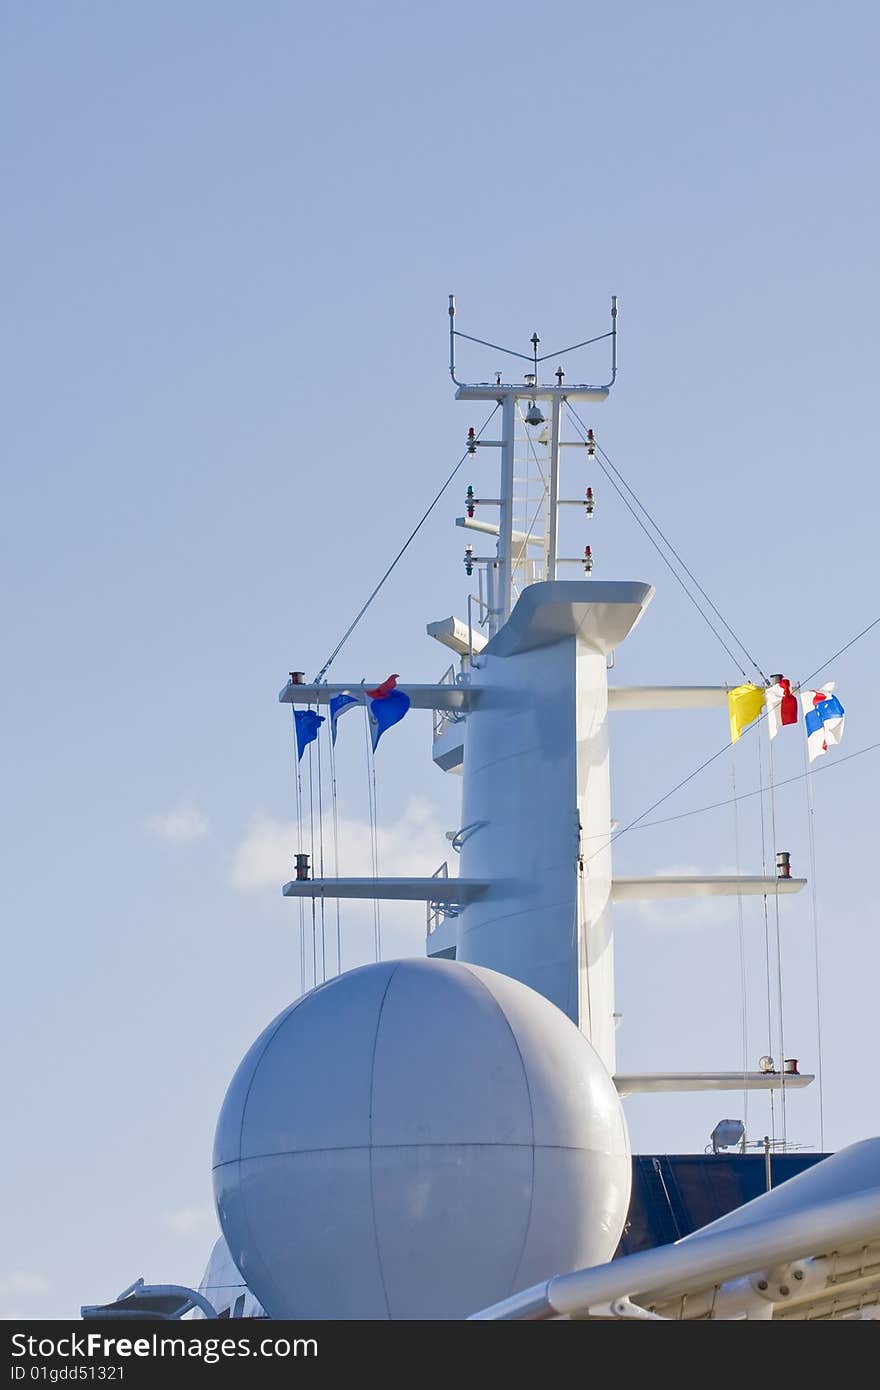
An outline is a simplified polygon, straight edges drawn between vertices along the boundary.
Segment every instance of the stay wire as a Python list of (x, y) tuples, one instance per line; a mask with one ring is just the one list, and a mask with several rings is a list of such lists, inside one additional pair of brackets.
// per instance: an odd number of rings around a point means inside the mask
[[(772, 1057), (774, 1051), (773, 1030), (770, 932), (767, 895), (765, 893), (762, 897), (763, 909), (767, 1008), (768, 1054)], [(766, 877), (767, 869), (766, 834), (764, 800), (763, 794), (759, 801), (760, 812), (762, 874)], [(775, 1146), (775, 1110), (773, 1088), (769, 1092), (769, 1101), (771, 1121), (771, 1137)], [(757, 745), (758, 757), (759, 783), (763, 784), (763, 763), (760, 739)]]
[[(780, 1058), (782, 1065), (780, 1076), (780, 1095), (782, 1138), (783, 1152), (787, 1146), (787, 1130), (785, 1076), (785, 1054), (783, 968), (779, 893), (779, 879), (777, 874), (774, 895), (776, 968), (777, 998), (779, 1025)], [(775, 808), (774, 770), (772, 739), (768, 740), (768, 757), (771, 851), (774, 857), (778, 854)]]
[(621, 488), (599, 459), (599, 466), (606, 478), (614, 488), (633, 518), (642, 530), (674, 578), (742, 676), (744, 681), (748, 681), (748, 675), (742, 664), (711, 620), (704, 611), (671, 562), (632, 505)]
[[(470, 449), (467, 449), (444, 482), (352, 621), (318, 673), (313, 683), (318, 684), (322, 681), (333, 662), (365, 614), (396, 566), (407, 550), (467, 459), (471, 456)], [(475, 436), (478, 441), (501, 406), (499, 401), (493, 409)]]
[[(295, 710), (292, 706), (292, 711), (294, 734), (294, 748), (296, 759), (295, 784), (296, 792), (297, 826), (297, 845), (301, 848), (303, 833), (303, 799), (301, 775), (301, 766), (296, 739), (296, 727)], [(298, 898), (300, 933), (300, 945), (301, 995), (306, 993), (305, 914), (305, 901), (301, 894)]]
[(454, 337), (488, 347), (496, 351), (525, 360), (531, 363), (535, 362), (540, 363), (599, 342), (614, 336), (613, 330), (607, 332), (571, 346), (542, 356), (527, 354), (492, 343), (454, 329)]
[[(749, 679), (742, 665), (732, 652), (723, 638), (674, 568), (655, 539), (647, 529), (621, 489), (626, 491), (682, 569), (694, 585), (735, 643), (766, 684), (767, 678), (761, 667), (721, 613), (681, 556), (601, 445), (596, 440), (596, 448), (603, 473), (610, 482), (682, 588), (745, 679)], [(569, 411), (586, 435), (587, 427), (570, 402), (566, 402)], [(614, 478), (602, 465), (603, 458)]]
[(585, 985), (587, 1013), (588, 1036), (592, 1041), (593, 1035), (591, 963), (590, 940), (590, 923), (586, 912), (585, 891), (585, 882), (586, 874), (585, 867), (578, 866), (578, 902), (575, 914), (576, 927), (579, 921), (578, 937), (583, 946), (583, 960), (579, 965)]
[[(365, 744), (367, 776), (368, 808), (370, 835), (371, 872), (374, 879), (378, 878), (378, 861), (375, 792), (375, 773), (369, 718), (369, 713), (365, 698), (363, 707), (364, 711)], [(373, 898), (373, 937), (374, 959), (379, 962), (379, 899)]]
[(798, 682), (799, 686), (803, 687), (818, 674), (849, 649), (864, 636), (880, 623), (880, 616), (878, 616), (837, 651), (807, 676)]
[[(808, 768), (805, 772), (780, 781), (775, 784), (777, 790), (789, 785), (809, 780), (819, 773), (830, 770), (849, 761), (880, 749), (880, 741), (847, 755), (836, 758), (832, 761), (815, 768)], [(645, 822), (634, 827), (641, 830), (675, 822), (687, 818), (725, 807), (732, 804), (734, 798), (727, 799), (689, 810), (676, 815)], [(735, 799), (739, 802), (764, 794), (769, 790), (769, 786), (763, 785), (751, 791), (738, 794)], [(806, 751), (806, 740), (803, 747)]]
[[(330, 753), (331, 797), (332, 811), (333, 847), (334, 863), (334, 876), (339, 879), (339, 844), (338, 821), (338, 800), (335, 755), (335, 746), (332, 735), (332, 729), (328, 729)], [(340, 900), (337, 895), (335, 902), (336, 928), (336, 954), (337, 974), (342, 974), (341, 957), (341, 917)]]
[[(375, 874), (378, 879), (379, 873), (378, 840), (378, 810), (375, 762), (375, 754), (371, 747), (370, 756), (370, 767), (372, 782), (373, 812), (374, 818)], [(381, 906), (378, 897), (375, 901), (376, 942), (376, 961), (382, 961), (382, 939)]]
[[(748, 1001), (743, 901), (742, 891), (737, 896), (738, 948), (740, 983), (740, 999), (743, 1075), (743, 1118), (744, 1132), (748, 1134), (748, 1089), (746, 1082), (749, 1055), (748, 1036)], [(741, 868), (740, 835), (738, 805), (736, 786), (735, 757), (731, 754), (731, 769), (736, 875), (740, 878)]]
[(320, 725), (316, 742), (318, 782), (318, 825), (319, 847), (319, 876), (322, 882), (322, 887), (319, 905), (321, 940), (321, 952), (322, 980), (326, 981), (327, 975), (325, 900), (323, 883), (324, 877), (324, 825), (323, 802), (323, 786)]
[(816, 861), (814, 815), (814, 805), (811, 780), (808, 772), (807, 747), (805, 739), (803, 743), (808, 829), (808, 842), (810, 875), (816, 1011), (818, 1106), (819, 1130), (819, 1150), (824, 1153), (824, 1108), (820, 973), (819, 925), (816, 878)]
[[(636, 828), (645, 817), (684, 787), (731, 748), (732, 744), (730, 741), (707, 758), (695, 769), (626, 825), (613, 832), (604, 845), (597, 849), (588, 857), (587, 862), (601, 853), (623, 835)], [(751, 729), (745, 729), (744, 735), (748, 733)]]
[[(314, 874), (315, 857), (313, 776), (313, 759), (311, 743), (308, 750), (309, 796), (310, 855), (310, 862)], [(316, 907), (314, 893), (311, 898), (312, 934), (312, 986), (317, 987), (317, 934)]]

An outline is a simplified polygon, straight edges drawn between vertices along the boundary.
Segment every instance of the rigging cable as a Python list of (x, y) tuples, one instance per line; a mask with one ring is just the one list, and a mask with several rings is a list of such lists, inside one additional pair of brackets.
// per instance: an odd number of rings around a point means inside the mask
[(322, 980), (326, 982), (327, 976), (325, 914), (324, 876), (324, 834), (323, 789), (320, 725), (316, 742), (318, 782), (319, 874), (322, 885), (319, 906), (321, 930), (321, 952)]
[[(313, 780), (313, 764), (312, 747), (309, 743), (308, 753), (309, 793), (310, 860), (314, 876), (315, 851)], [(313, 893), (311, 899), (312, 933), (312, 979), (313, 987), (317, 987), (317, 931), (315, 898)], [(311, 704), (307, 708), (311, 711)]]
[[(813, 773), (808, 764), (806, 741), (803, 743), (803, 755), (805, 771), (808, 829), (808, 843), (810, 867), (811, 902), (815, 987), (817, 1044), (817, 1068), (820, 1151), (824, 1151), (825, 1144), (824, 1125), (824, 1101), (821, 1011), (819, 920), (817, 893), (813, 785), (811, 780)], [(798, 683), (803, 687), (880, 624), (880, 615), (863, 628)], [(875, 744), (846, 757), (835, 759), (832, 767), (874, 749), (879, 746)]]
[[(373, 601), (451, 483), (472, 451), (468, 448), (453, 469), (383, 574), (325, 662), (315, 679), (314, 684), (320, 684), (334, 660), (365, 614)], [(480, 438), (500, 407), (499, 401), (475, 435), (476, 440)]]
[[(776, 963), (781, 1073), (780, 1097), (781, 1107), (782, 1147), (784, 1152), (787, 1145), (787, 1133), (785, 1075), (784, 1011), (783, 1000), (783, 977), (778, 868), (774, 893)], [(772, 740), (768, 740), (768, 755), (771, 843), (775, 864), (778, 851), (775, 810), (774, 769)]]
[[(749, 679), (744, 668), (676, 570), (627, 497), (627, 493), (712, 610), (765, 684), (767, 678), (761, 667), (721, 613), (651, 514), (638, 497), (598, 441), (594, 440), (600, 468), (674, 577), (742, 675), (745, 681)], [(567, 401), (568, 411), (580, 428), (585, 443), (587, 438), (587, 427), (574, 407)]]
[[(593, 852), (588, 858), (587, 862), (603, 851), (607, 846), (612, 844), (623, 835), (637, 826), (648, 815), (696, 777), (732, 747), (732, 743), (728, 741), (725, 745), (707, 758), (695, 769), (626, 825), (614, 831), (603, 846)], [(760, 718), (755, 725), (750, 726), (743, 731), (743, 737), (760, 722)]]
[[(364, 718), (369, 821), (370, 833), (370, 846), (371, 872), (374, 879), (378, 878), (377, 823), (375, 793), (375, 768), (372, 753), (369, 714), (365, 698), (364, 703)], [(375, 961), (379, 961), (380, 929), (379, 904), (378, 898), (373, 898), (373, 948)], [(365, 682), (361, 680), (362, 689)]]
[(588, 1037), (592, 1043), (593, 1039), (592, 994), (590, 939), (589, 941), (590, 925), (586, 911), (585, 892), (585, 881), (586, 873), (585, 866), (579, 864), (578, 879), (578, 900), (575, 913), (575, 928), (580, 918), (580, 929), (578, 936), (583, 948), (583, 962), (579, 964), (579, 973), (582, 968), (585, 985), (587, 1012)]
[[(807, 781), (822, 772), (830, 770), (858, 757), (880, 749), (880, 741), (847, 755), (838, 757), (831, 762), (815, 768), (810, 768), (802, 774), (798, 774), (776, 783), (777, 790), (789, 785)], [(689, 810), (675, 815), (641, 823), (632, 827), (640, 830), (654, 827), (705, 813), (715, 809), (719, 809), (732, 804), (734, 798), (727, 799)], [(739, 794), (735, 798), (737, 802), (759, 796), (768, 791), (768, 787), (763, 785), (751, 791)]]
[(837, 651), (807, 676), (797, 684), (802, 687), (828, 666), (880, 623), (880, 616), (878, 616)]
[[(738, 947), (740, 982), (742, 1050), (743, 1068), (743, 1118), (744, 1132), (748, 1134), (748, 1089), (746, 1082), (749, 1055), (748, 1034), (747, 980), (744, 923), (743, 898), (741, 890), (737, 895)], [(731, 753), (731, 776), (732, 780), (735, 856), (737, 879), (741, 874), (741, 865), (739, 819), (736, 789), (735, 758)]]
[[(332, 736), (332, 731), (328, 726), (328, 733), (330, 752), (330, 766), (331, 790), (333, 845), (334, 867), (334, 878), (339, 879), (339, 847), (337, 785), (335, 757), (335, 746)], [(341, 955), (341, 921), (340, 900), (338, 895), (335, 900), (336, 908), (336, 956), (337, 974), (342, 974)]]
[[(301, 767), (296, 739), (296, 729), (295, 710), (292, 705), (292, 711), (294, 735), (294, 751), (296, 758), (295, 785), (296, 789), (297, 825), (297, 845), (302, 846), (303, 822), (302, 800)], [(300, 928), (300, 947), (301, 993), (306, 994), (305, 918), (305, 899), (300, 895), (298, 901)]]
[[(762, 897), (763, 909), (767, 1007), (768, 1053), (772, 1059), (774, 1051), (773, 1030), (770, 935), (767, 895), (765, 893)], [(760, 808), (761, 849), (762, 873), (766, 878), (767, 870), (766, 837), (764, 798), (762, 794), (759, 802)], [(771, 1139), (775, 1145), (775, 1115), (774, 1096), (772, 1086), (769, 1093), (771, 1124)], [(763, 763), (760, 739), (757, 744), (758, 756), (759, 782), (763, 784)]]
[(808, 770), (807, 743), (803, 740), (803, 755), (805, 770), (804, 778), (806, 789), (809, 859), (811, 894), (814, 962), (816, 1009), (818, 1101), (819, 1120), (819, 1150), (824, 1153), (824, 1106), (820, 979), (819, 924), (817, 899), (814, 818), (814, 808), (811, 779)]
[[(372, 784), (373, 812), (374, 821), (375, 865), (375, 876), (379, 875), (378, 835), (378, 814), (377, 793), (374, 751), (371, 747), (369, 761)], [(381, 907), (379, 899), (375, 899), (375, 949), (377, 962), (382, 960)]]

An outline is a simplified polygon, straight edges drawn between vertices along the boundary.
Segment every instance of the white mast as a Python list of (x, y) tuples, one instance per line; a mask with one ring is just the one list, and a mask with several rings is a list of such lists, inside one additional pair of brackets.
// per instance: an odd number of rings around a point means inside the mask
[[(444, 770), (463, 772), (461, 828), (449, 838), (461, 855), (460, 874), (402, 878), (310, 879), (307, 870), (283, 887), (286, 896), (420, 900), (428, 904), (428, 954), (489, 967), (520, 980), (556, 1004), (588, 1037), (621, 1091), (775, 1088), (784, 1082), (776, 1072), (616, 1073), (612, 903), (619, 899), (797, 892), (805, 881), (762, 876), (612, 877), (612, 824), (607, 715), (616, 710), (727, 707), (726, 687), (607, 687), (609, 657), (634, 627), (655, 592), (649, 583), (594, 580), (586, 524), (572, 545), (572, 524), (560, 527), (563, 506), (586, 523), (595, 506), (588, 479), (597, 448), (590, 428), (577, 421), (577, 438), (566, 438), (567, 404), (605, 401), (616, 374), (616, 300), (612, 300), (611, 330), (557, 353), (539, 355), (540, 338), (532, 335), (532, 354), (512, 352), (530, 368), (519, 382), (463, 383), (456, 378), (455, 347), (458, 338), (510, 352), (455, 330), (455, 300), (450, 296), (450, 369), (460, 399), (498, 404), (499, 437), (481, 438), (471, 428), (467, 447), (476, 464), (485, 449), (500, 451), (498, 487), (468, 487), (461, 527), (495, 542), (494, 552), (477, 556), (471, 543), (466, 548), (466, 572), (478, 571), (479, 591), (468, 599), (468, 620), (450, 618), (428, 625), (428, 632), (460, 655), (463, 669), (432, 684), (402, 684), (414, 708), (434, 711), (434, 762)], [(551, 384), (540, 380), (541, 363), (605, 339), (611, 340), (611, 375), (606, 384), (568, 383), (560, 366)], [(279, 698), (294, 704), (323, 705), (353, 685), (304, 684), (295, 672)], [(809, 1075), (788, 1075), (785, 1087), (809, 1084)], [(489, 506), (495, 521), (476, 516)]]
[[(616, 377), (617, 298), (611, 297), (611, 329), (597, 337), (550, 354), (538, 355), (539, 337), (532, 335), (533, 357), (506, 348), (501, 351), (530, 362), (533, 369), (518, 383), (503, 382), (498, 372), (494, 383), (464, 384), (456, 376), (455, 346), (457, 337), (481, 344), (485, 342), (455, 330), (455, 298), (449, 295), (450, 373), (457, 387), (456, 400), (496, 402), (501, 406), (501, 439), (474, 440), (474, 448), (499, 448), (501, 455), (499, 496), (479, 502), (498, 506), (498, 523), (490, 528), (484, 521), (469, 527), (467, 517), (461, 522), (466, 528), (497, 534), (496, 556), (482, 561), (488, 568), (488, 630), (491, 636), (509, 619), (518, 579), (555, 579), (561, 559), (558, 554), (559, 506), (583, 504), (584, 498), (560, 498), (560, 453), (562, 446), (562, 407), (567, 400), (594, 403), (606, 400)], [(518, 454), (517, 447), (531, 449), (536, 456), (536, 441), (546, 452), (544, 530), (514, 534)], [(557, 368), (555, 386), (539, 381), (540, 364), (606, 338), (611, 341), (611, 375), (604, 385), (565, 383), (563, 368)], [(533, 570), (527, 553), (529, 548), (540, 551), (540, 560)], [(543, 406), (548, 408), (550, 425), (540, 436), (535, 432), (547, 419)], [(582, 563), (583, 556), (562, 557), (570, 563)], [(570, 441), (571, 445), (583, 447), (583, 441)]]
[[(575, 1021), (593, 1043), (610, 1073), (614, 1073), (614, 992), (611, 924), (611, 825), (607, 725), (607, 658), (636, 622), (654, 592), (648, 584), (598, 584), (582, 577), (560, 583), (560, 567), (574, 562), (591, 571), (591, 554), (560, 555), (560, 507), (576, 504), (586, 516), (586, 471), (579, 468), (579, 497), (565, 496), (560, 473), (565, 402), (597, 403), (606, 400), (616, 372), (616, 301), (611, 303), (612, 370), (604, 385), (566, 384), (559, 366), (554, 385), (540, 381), (539, 335), (533, 334), (531, 368), (518, 383), (468, 384), (456, 380), (455, 340), (455, 303), (450, 296), (450, 367), (459, 400), (498, 402), (502, 408), (501, 438), (474, 446), (501, 448), (498, 499), (484, 499), (499, 509), (497, 527), (465, 516), (463, 527), (497, 534), (496, 555), (471, 559), (488, 571), (487, 647), (472, 665), (471, 682), (485, 694), (467, 720), (462, 821), (476, 829), (461, 842), (461, 875), (490, 883), (485, 895), (463, 907), (458, 922), (457, 959), (501, 969), (544, 993)], [(577, 461), (586, 464), (593, 447), (579, 439)], [(514, 530), (517, 501), (523, 510), (523, 531)]]

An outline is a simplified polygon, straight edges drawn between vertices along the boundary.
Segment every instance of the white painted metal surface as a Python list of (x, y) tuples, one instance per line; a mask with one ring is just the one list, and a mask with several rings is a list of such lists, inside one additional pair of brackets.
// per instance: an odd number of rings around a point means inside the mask
[(656, 1094), (705, 1091), (779, 1090), (784, 1086), (785, 1090), (802, 1088), (812, 1083), (815, 1078), (813, 1074), (751, 1071), (700, 1072), (631, 1073), (615, 1075), (614, 1080), (619, 1093), (623, 1097), (633, 1094)]
[(484, 895), (489, 886), (488, 881), (451, 877), (447, 878), (423, 877), (381, 877), (345, 878), (341, 877), (290, 881), (284, 885), (282, 892), (285, 897), (322, 897), (346, 899), (370, 899), (404, 901), (431, 901), (460, 904), (472, 901)]
[(488, 640), (479, 630), (475, 631), (464, 620), (454, 617), (427, 624), (426, 629), (427, 634), (459, 655), (467, 655), (472, 648), (477, 653), (484, 648)]
[(607, 655), (623, 642), (641, 618), (656, 591), (649, 584), (630, 581), (557, 581), (532, 585), (524, 590), (508, 623), (486, 647), (486, 656), (509, 657), (528, 651), (547, 648), (555, 642), (574, 637), (592, 651)]
[(631, 901), (728, 896), (781, 896), (799, 892), (806, 885), (807, 879), (791, 878), (787, 879), (767, 876), (717, 876), (664, 875), (644, 877), (622, 877), (613, 879), (612, 895), (613, 901)]
[[(468, 686), (443, 683), (419, 684), (399, 682), (397, 688), (408, 694), (413, 709), (441, 709), (465, 712), (471, 706), (473, 698)], [(333, 696), (342, 693), (348, 693), (360, 697), (366, 690), (373, 689), (381, 683), (377, 681), (361, 683), (311, 685), (288, 682), (279, 695), (279, 702), (300, 705), (327, 705)]]
[(432, 745), (432, 760), (444, 772), (463, 774), (465, 738), (465, 722), (447, 723), (434, 737)]
[(606, 654), (629, 633), (654, 592), (649, 585), (554, 581), (529, 587), (520, 598), (510, 622), (488, 645), (473, 676), (474, 688), (482, 692), (467, 720), (462, 819), (483, 824), (462, 848), (461, 875), (492, 882), (481, 901), (467, 905), (459, 919), (459, 959), (499, 969), (544, 994), (578, 1024), (597, 1049), (610, 1073), (614, 1071), (613, 951), (608, 907), (611, 884), (610, 801), (606, 711), (607, 683)]
[(595, 403), (601, 403), (608, 399), (609, 389), (605, 387), (582, 386), (573, 384), (558, 388), (543, 384), (535, 388), (525, 388), (521, 383), (517, 385), (500, 383), (479, 385), (461, 385), (456, 393), (456, 399), (476, 401), (496, 401), (507, 392), (515, 392), (520, 399), (550, 400), (556, 395), (569, 399), (573, 399)]
[(630, 687), (609, 687), (609, 711), (635, 711), (668, 710), (727, 707), (728, 687), (692, 686), (630, 686)]
[[(465, 517), (456, 517), (455, 524), (467, 530), (490, 536), (498, 537), (500, 533), (500, 528), (496, 523)], [(524, 532), (513, 530), (511, 534), (512, 543), (518, 548), (528, 545), (543, 549), (545, 542), (542, 534), (530, 535)]]

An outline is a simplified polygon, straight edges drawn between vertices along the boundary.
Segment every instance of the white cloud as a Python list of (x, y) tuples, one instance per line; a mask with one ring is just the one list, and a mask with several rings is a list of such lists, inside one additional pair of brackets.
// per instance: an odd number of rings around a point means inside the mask
[[(421, 798), (411, 798), (398, 820), (377, 830), (379, 875), (406, 876), (431, 875), (445, 858), (453, 874), (458, 872), (458, 858), (444, 838), (444, 830), (431, 803)], [(278, 893), (282, 884), (293, 877), (293, 854), (300, 848), (295, 822), (277, 820), (266, 815), (256, 815), (234, 852), (230, 872), (231, 882), (242, 891), (273, 889)], [(373, 959), (374, 907), (372, 900), (350, 900), (341, 904), (341, 918), (337, 919), (337, 905), (334, 899), (321, 908), (316, 947), (306, 945), (306, 957), (323, 958), (325, 949), (330, 974), (336, 971), (336, 929), (339, 922), (343, 969), (349, 969)], [(385, 959), (425, 954), (426, 904), (417, 901), (381, 902), (380, 912), (381, 953)], [(339, 822), (339, 876), (370, 876), (372, 872), (369, 823), (342, 817)], [(332, 819), (324, 817), (324, 863), (326, 876), (334, 875)], [(308, 914), (301, 922), (306, 940), (311, 933)], [(301, 917), (291, 902), (291, 924), (300, 923)]]
[(216, 1219), (213, 1209), (208, 1206), (190, 1206), (166, 1212), (163, 1217), (163, 1224), (173, 1234), (184, 1238), (216, 1232)]
[(166, 812), (156, 814), (146, 820), (145, 827), (148, 833), (167, 842), (179, 844), (188, 843), (203, 837), (208, 833), (208, 820), (194, 805), (182, 803)]
[[(381, 875), (428, 875), (434, 872), (444, 857), (454, 861), (433, 807), (424, 798), (411, 798), (397, 821), (378, 828), (377, 837), (379, 871)], [(244, 837), (235, 849), (231, 871), (232, 884), (243, 890), (279, 886), (293, 876), (293, 855), (299, 848), (296, 824), (291, 821), (280, 821), (265, 815), (254, 816)], [(341, 877), (372, 875), (369, 823), (342, 817), (339, 821), (338, 839)], [(324, 817), (324, 850), (325, 874), (332, 875), (333, 837), (332, 819)], [(454, 872), (457, 865), (451, 861), (450, 866)], [(318, 866), (315, 862), (313, 872), (317, 874)]]
[(16, 1271), (4, 1277), (0, 1277), (0, 1297), (5, 1297), (11, 1294), (39, 1294), (48, 1291), (51, 1283), (44, 1276), (30, 1272), (22, 1271)]

